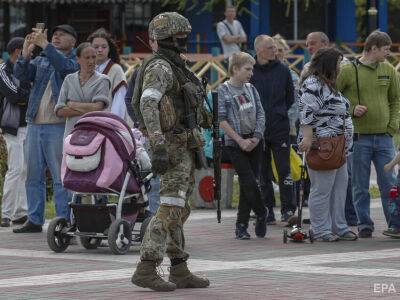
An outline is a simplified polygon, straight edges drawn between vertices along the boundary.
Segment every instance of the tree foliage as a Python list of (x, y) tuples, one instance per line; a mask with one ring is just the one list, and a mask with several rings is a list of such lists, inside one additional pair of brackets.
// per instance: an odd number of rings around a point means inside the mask
[(176, 5), (177, 9), (181, 11), (185, 9), (192, 10), (199, 7), (199, 13), (206, 11), (211, 11), (217, 6), (229, 2), (233, 4), (237, 9), (238, 14), (247, 13), (252, 14), (244, 5), (251, 2), (254, 3), (258, 3), (259, 0), (233, 0), (229, 1), (225, 0), (207, 0), (203, 1), (199, 0), (164, 0), (162, 3), (163, 6), (168, 5)]
[(388, 4), (392, 6), (394, 8), (400, 9), (400, 0), (388, 0)]
[[(356, 9), (356, 28), (359, 38), (361, 41), (365, 39), (368, 34), (367, 32), (368, 22), (367, 16), (368, 14), (368, 1), (366, 0), (353, 0), (355, 1)], [(389, 10), (400, 10), (400, 0), (388, 0), (388, 4)], [(377, 8), (379, 8), (379, 2), (384, 0), (377, 0), (376, 3)]]
[[(213, 11), (214, 7), (228, 3), (230, 3), (236, 7), (239, 15), (244, 13), (248, 14), (253, 15), (252, 13), (246, 6), (247, 3), (254, 3), (258, 4), (260, 0), (203, 0), (163, 0), (162, 5), (176, 5), (177, 9), (183, 11), (186, 7), (188, 10), (192, 10), (196, 8), (200, 8), (199, 13), (206, 11)], [(295, 0), (277, 0), (286, 4), (286, 15), (289, 15), (290, 11)], [(304, 5), (306, 11), (311, 3), (320, 0), (297, 0), (304, 3)], [(400, 5), (400, 0), (389, 0), (392, 1), (397, 1)]]
[[(278, 0), (285, 3), (286, 5), (286, 15), (288, 16), (290, 13), (290, 9), (291, 11), (292, 3), (295, 1), (293, 0)], [(305, 10), (307, 10), (310, 4), (310, 2), (314, 2), (318, 0), (304, 0), (305, 4)]]

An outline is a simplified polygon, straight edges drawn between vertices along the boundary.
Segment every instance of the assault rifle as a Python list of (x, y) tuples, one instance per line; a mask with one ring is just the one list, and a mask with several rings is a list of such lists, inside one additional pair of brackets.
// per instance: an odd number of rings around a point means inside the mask
[(213, 147), (213, 157), (214, 179), (214, 200), (217, 205), (217, 219), (218, 223), (221, 223), (221, 207), (220, 203), (221, 199), (221, 158), (222, 144), (219, 132), (218, 104), (218, 94), (215, 90), (212, 93), (212, 103), (213, 123), (212, 127)]

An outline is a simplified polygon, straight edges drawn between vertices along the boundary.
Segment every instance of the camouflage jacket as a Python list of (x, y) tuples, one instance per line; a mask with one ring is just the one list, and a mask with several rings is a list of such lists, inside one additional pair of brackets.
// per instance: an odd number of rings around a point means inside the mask
[(153, 55), (145, 60), (139, 72), (135, 87), (135, 92), (133, 98), (133, 104), (135, 111), (138, 116), (140, 127), (146, 129), (150, 139), (151, 144), (164, 142), (164, 134), (173, 130), (180, 130), (184, 131), (185, 126), (184, 122), (185, 112), (185, 105), (181, 88), (176, 75), (174, 74), (173, 69), (168, 61), (157, 55)]

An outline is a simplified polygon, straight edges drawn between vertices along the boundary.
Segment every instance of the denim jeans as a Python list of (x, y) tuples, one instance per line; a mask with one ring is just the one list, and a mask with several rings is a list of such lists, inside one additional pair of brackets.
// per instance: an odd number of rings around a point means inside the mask
[(57, 216), (63, 217), (69, 220), (70, 211), (68, 205), (69, 198), (69, 193), (63, 186), (61, 180), (61, 165), (63, 149), (63, 139), (65, 124), (28, 124), (25, 150), (27, 159), (27, 173), (26, 188), (28, 208), (28, 217), (31, 222), (38, 225), (43, 225), (45, 221), (44, 211), (45, 213), (46, 187), (46, 167), (50, 171), (52, 178), (55, 207)]
[(352, 169), (353, 201), (358, 219), (358, 231), (362, 230), (366, 228), (374, 230), (374, 223), (370, 216), (370, 199), (369, 188), (371, 168), (371, 162), (373, 162), (377, 173), (377, 182), (379, 187), (384, 214), (387, 222), (389, 222), (389, 214), (388, 205), (390, 200), (389, 195), (390, 189), (396, 182), (394, 172), (384, 172), (383, 166), (394, 158), (394, 149), (392, 137), (387, 134), (361, 134), (358, 140), (354, 142), (353, 162)]
[(356, 224), (357, 222), (357, 217), (355, 209), (353, 202), (352, 191), (352, 160), (353, 154), (351, 154), (347, 156), (347, 162), (348, 178), (348, 182), (346, 198), (345, 211), (345, 215), (347, 224)]

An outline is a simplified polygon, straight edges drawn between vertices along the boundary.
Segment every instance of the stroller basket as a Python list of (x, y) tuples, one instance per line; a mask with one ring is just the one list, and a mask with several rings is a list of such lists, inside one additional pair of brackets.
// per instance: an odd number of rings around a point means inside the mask
[[(81, 232), (89, 232), (104, 233), (104, 232), (116, 218), (117, 204), (90, 204), (70, 203), (78, 230)], [(131, 199), (126, 202), (122, 204), (122, 218), (129, 220), (136, 216), (139, 212), (140, 208), (148, 206), (148, 202), (141, 203), (137, 203), (134, 199)]]
[(108, 229), (110, 225), (115, 219), (117, 204), (94, 204), (83, 204), (71, 203), (70, 205), (72, 209), (76, 224), (77, 228), (80, 232), (89, 232), (104, 233)]

